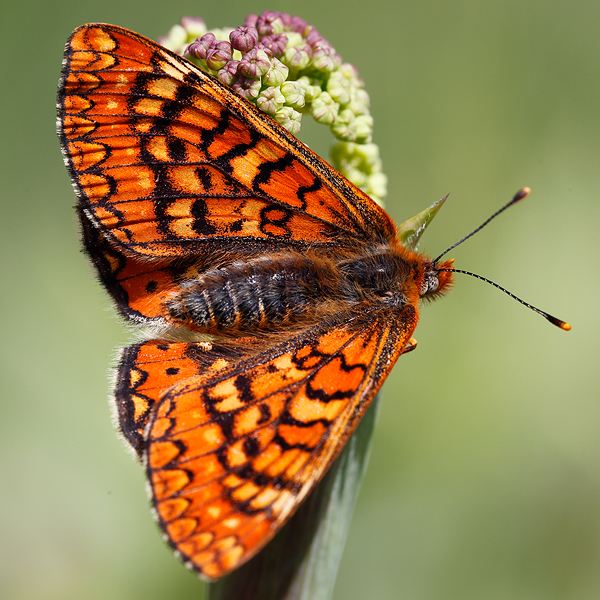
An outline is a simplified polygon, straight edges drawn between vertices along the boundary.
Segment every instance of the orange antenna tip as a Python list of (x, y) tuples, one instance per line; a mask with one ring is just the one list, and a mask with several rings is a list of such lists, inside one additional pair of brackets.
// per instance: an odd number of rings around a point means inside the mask
[(546, 318), (549, 322), (565, 331), (570, 331), (572, 326), (568, 323), (550, 315), (549, 314), (534, 308), (534, 310)]
[(523, 187), (514, 197), (511, 203), (515, 203), (520, 201), (526, 198), (531, 192), (530, 188), (528, 187)]
[(541, 315), (552, 324), (566, 331), (571, 330), (571, 325), (553, 316), (546, 312), (541, 310), (526, 302), (498, 284), (486, 278), (468, 271), (457, 269), (438, 268), (438, 272), (448, 271), (454, 273), (461, 273), (481, 280), (495, 287), (520, 303)]

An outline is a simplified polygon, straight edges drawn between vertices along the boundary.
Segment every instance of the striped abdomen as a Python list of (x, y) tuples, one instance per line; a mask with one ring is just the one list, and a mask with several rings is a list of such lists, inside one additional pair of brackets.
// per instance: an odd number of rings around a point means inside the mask
[(296, 256), (276, 256), (267, 258), (261, 258), (233, 264), (223, 268), (211, 270), (184, 285), (184, 289), (168, 303), (169, 314), (175, 321), (191, 323), (201, 330), (210, 333), (247, 333), (260, 330), (267, 331), (314, 315), (319, 306), (331, 299), (338, 288), (335, 271), (329, 263)]

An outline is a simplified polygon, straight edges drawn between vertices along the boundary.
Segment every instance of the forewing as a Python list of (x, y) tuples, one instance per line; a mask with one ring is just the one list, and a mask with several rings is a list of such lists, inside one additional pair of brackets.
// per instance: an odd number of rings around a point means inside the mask
[[(292, 514), (337, 457), (416, 327), (416, 310), (409, 305), (397, 314), (383, 314), (370, 321), (355, 316), (335, 325), (325, 323), (261, 353), (234, 358), (204, 356), (200, 369), (189, 356), (193, 344), (171, 344), (153, 341), (134, 347), (135, 359), (123, 362), (119, 380), (136, 394), (121, 394), (121, 428), (131, 414), (145, 415), (133, 427), (138, 452), (145, 452), (147, 472), (158, 520), (169, 541), (187, 565), (209, 579), (219, 578), (253, 556)], [(177, 374), (165, 375), (170, 365), (182, 369)], [(180, 382), (173, 385), (181, 372)]]
[(292, 246), (328, 244), (341, 245), (351, 239), (392, 239), (395, 227), (381, 208), (269, 117), (192, 64), (146, 38), (116, 26), (94, 24), (77, 28), (67, 44), (58, 97), (59, 132), (65, 160), (85, 215), (113, 243), (129, 253), (155, 257), (173, 257), (222, 248)]

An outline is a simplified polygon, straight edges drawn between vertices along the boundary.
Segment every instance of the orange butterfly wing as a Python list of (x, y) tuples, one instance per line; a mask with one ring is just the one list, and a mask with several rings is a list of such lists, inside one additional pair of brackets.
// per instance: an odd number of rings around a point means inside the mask
[(153, 408), (169, 389), (182, 382), (197, 376), (211, 374), (232, 364), (248, 353), (248, 348), (253, 346), (248, 339), (221, 345), (215, 342), (177, 343), (155, 340), (138, 343), (124, 349), (121, 354), (114, 400), (114, 410), (119, 429), (124, 439), (138, 458), (142, 458), (145, 445), (144, 432)]
[(121, 312), (129, 319), (135, 322), (163, 322), (164, 303), (179, 287), (179, 283), (186, 269), (175, 263), (172, 258), (164, 259), (141, 260), (137, 257), (124, 254), (120, 248), (110, 243), (107, 237), (79, 210), (84, 247), (95, 266), (100, 278)]
[(253, 247), (339, 245), (350, 239), (394, 238), (394, 226), (385, 212), (278, 124), (186, 60), (135, 33), (111, 25), (86, 25), (76, 30), (67, 44), (58, 98), (59, 132), (67, 166), (85, 214), (112, 243), (130, 253), (152, 257), (173, 257), (249, 244)]
[(323, 323), (257, 355), (227, 360), (225, 351), (189, 344), (150, 341), (126, 350), (118, 381), (133, 383), (117, 390), (117, 403), (121, 414), (139, 415), (136, 432), (146, 429), (136, 449), (143, 453), (158, 521), (170, 543), (190, 567), (215, 580), (240, 565), (262, 548), (296, 509), (339, 454), (416, 327), (416, 311), (408, 305), (400, 314), (382, 314), (376, 319), (343, 314), (337, 323)]

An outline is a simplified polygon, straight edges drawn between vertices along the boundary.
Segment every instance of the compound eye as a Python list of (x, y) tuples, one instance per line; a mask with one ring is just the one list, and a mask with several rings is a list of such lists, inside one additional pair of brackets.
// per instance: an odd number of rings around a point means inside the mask
[(439, 279), (435, 274), (431, 273), (427, 273), (422, 283), (420, 293), (421, 297), (434, 292), (438, 289), (439, 285)]

